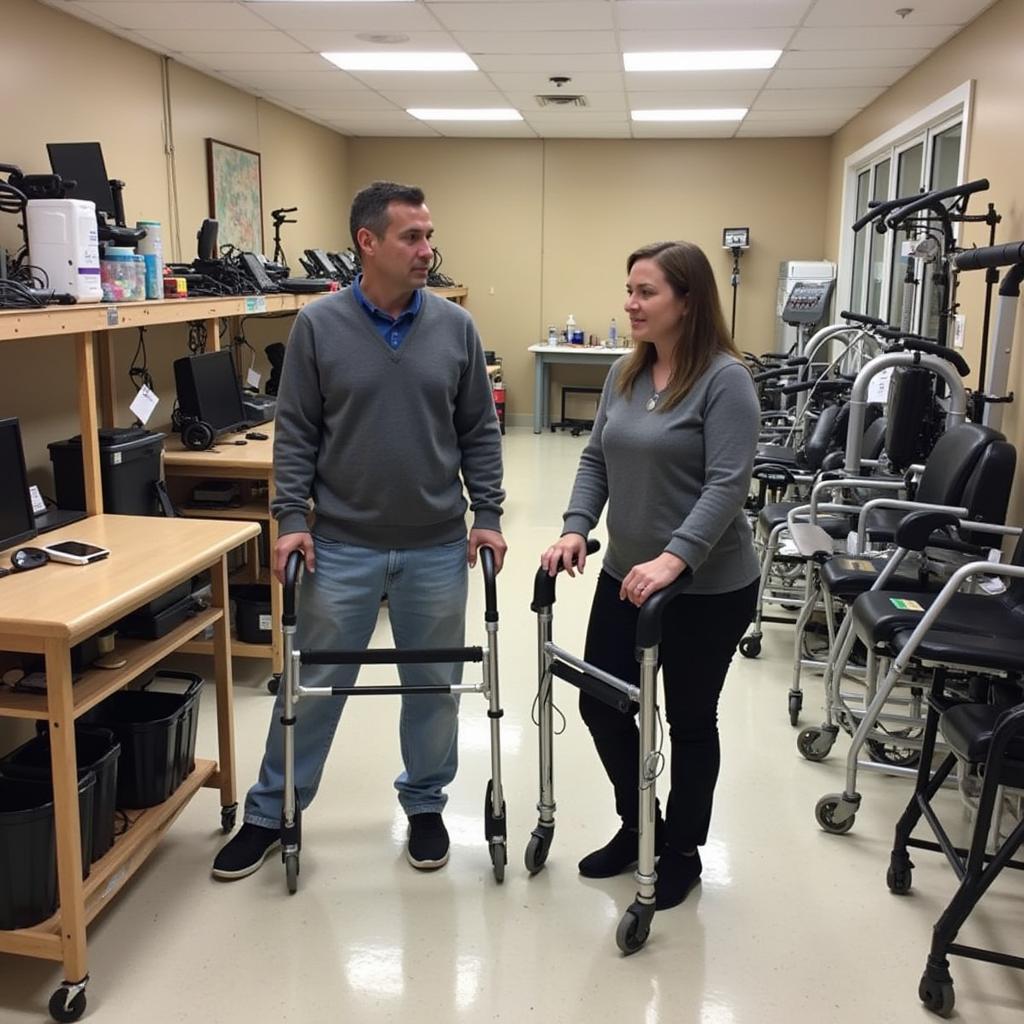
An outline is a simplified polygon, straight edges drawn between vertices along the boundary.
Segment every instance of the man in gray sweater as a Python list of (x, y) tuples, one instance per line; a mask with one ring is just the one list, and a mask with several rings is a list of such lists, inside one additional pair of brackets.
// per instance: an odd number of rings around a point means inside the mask
[[(281, 532), (274, 553), (274, 573), (281, 579), (289, 554), (301, 550), (307, 570), (301, 589), (296, 644), (299, 649), (363, 649), (369, 644), (384, 593), (397, 648), (462, 647), (468, 572), (481, 546), (491, 546), (499, 570), (506, 548), (499, 528), (503, 501), (501, 440), (481, 343), (468, 312), (426, 290), (433, 228), (421, 189), (377, 181), (355, 195), (350, 216), (351, 235), (362, 260), (363, 274), (350, 288), (316, 301), (299, 312), (290, 336), (278, 398), (274, 450), (276, 496), (271, 507)], [(399, 737), (405, 769), (394, 782), (409, 821), (408, 860), (417, 869), (439, 868), (448, 860), (449, 840), (441, 815), (457, 765), (457, 696), (403, 696)], [(215, 858), (213, 876), (228, 881), (254, 873), (279, 842), (284, 775), (280, 695), (273, 713), (259, 779), (247, 795), (243, 827)], [(301, 807), (313, 799), (346, 698), (300, 701), (296, 707), (295, 775)], [(461, 665), (400, 665), (403, 685), (443, 685), (460, 681)], [(302, 681), (311, 687), (352, 684), (358, 667), (306, 667)], [(467, 539), (465, 486), (473, 519)], [(309, 528), (309, 499), (315, 507)]]

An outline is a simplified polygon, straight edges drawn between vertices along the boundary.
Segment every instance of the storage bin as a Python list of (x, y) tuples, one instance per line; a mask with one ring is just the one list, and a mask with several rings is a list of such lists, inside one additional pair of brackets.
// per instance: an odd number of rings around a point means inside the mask
[(267, 584), (237, 584), (229, 587), (230, 597), (236, 605), (235, 628), (237, 638), (244, 642), (258, 644), (269, 644), (272, 640), (272, 627), (270, 588)]
[(121, 747), (117, 785), (117, 806), (124, 808), (144, 808), (158, 805), (168, 799), (194, 767), (194, 753), (202, 679), (194, 674), (160, 671), (154, 678), (183, 680), (187, 685), (182, 693), (158, 692), (147, 688), (119, 691), (88, 712), (84, 718), (91, 725), (99, 725), (112, 731)]
[[(53, 915), (58, 907), (56, 860), (56, 835), (52, 786), (47, 780), (13, 777), (0, 773), (0, 930), (32, 927)], [(89, 863), (88, 851), (91, 847), (92, 799), (96, 780), (93, 772), (81, 772), (79, 779), (79, 794), (82, 825), (83, 867)]]
[[(118, 764), (120, 746), (110, 730), (85, 726), (78, 724), (75, 731), (77, 763), (79, 770), (93, 772), (96, 778), (91, 821), (91, 844), (88, 861), (94, 862), (104, 855), (114, 843)], [(43, 733), (30, 740), (5, 757), (0, 766), (0, 771), (13, 776), (40, 779), (49, 782), (51, 778), (51, 751), (48, 733)]]

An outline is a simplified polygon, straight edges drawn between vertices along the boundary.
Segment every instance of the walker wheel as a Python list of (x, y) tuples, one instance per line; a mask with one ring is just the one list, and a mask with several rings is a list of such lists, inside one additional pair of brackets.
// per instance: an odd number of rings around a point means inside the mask
[(267, 689), (270, 694), (275, 695), (279, 692), (281, 681), (281, 673), (274, 673), (268, 681), (267, 684)]
[(284, 859), (285, 865), (287, 889), (290, 894), (295, 894), (298, 886), (299, 864), (299, 855), (296, 853), (285, 855)]
[(894, 856), (887, 871), (886, 880), (888, 888), (893, 894), (904, 895), (908, 893), (912, 886), (912, 865), (908, 857), (898, 862)]
[(802, 691), (790, 691), (788, 698), (788, 708), (790, 724), (795, 727), (798, 723), (803, 700)]
[(749, 659), (758, 658), (761, 652), (761, 637), (755, 633), (742, 638), (739, 644), (739, 650), (742, 656)]
[(829, 794), (819, 800), (815, 808), (815, 816), (820, 827), (828, 833), (839, 835), (849, 832), (855, 822), (855, 812), (840, 820), (836, 820), (836, 812), (845, 802), (841, 794)]
[(84, 990), (78, 991), (69, 1003), (68, 997), (69, 988), (62, 986), (54, 992), (49, 1001), (48, 1008), (53, 1020), (59, 1022), (73, 1022), (80, 1019), (86, 1008), (86, 995)]
[(832, 746), (832, 738), (829, 734), (826, 740), (826, 734), (821, 728), (807, 728), (798, 733), (797, 744), (798, 750), (805, 759), (814, 762), (823, 761), (830, 753)]
[(537, 829), (532, 833), (527, 846), (524, 859), (526, 868), (531, 876), (536, 874), (544, 867), (553, 836), (553, 829)]
[(649, 935), (651, 919), (653, 915), (653, 904), (649, 909), (635, 903), (625, 912), (616, 930), (616, 943), (621, 952), (625, 955), (630, 955), (641, 949), (645, 944)]
[(504, 843), (496, 843), (490, 846), (490, 852), (494, 876), (497, 883), (501, 884), (504, 880), (507, 857), (506, 847)]

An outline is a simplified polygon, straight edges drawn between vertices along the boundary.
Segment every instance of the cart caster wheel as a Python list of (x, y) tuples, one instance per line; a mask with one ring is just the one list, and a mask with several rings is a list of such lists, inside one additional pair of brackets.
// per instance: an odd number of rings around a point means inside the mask
[[(839, 835), (847, 833), (852, 827), (854, 823), (857, 804), (846, 800), (842, 794), (828, 794), (820, 799), (816, 805), (815, 810), (816, 819), (820, 827), (828, 833)], [(842, 809), (851, 811), (846, 816), (840, 817), (838, 812)]]
[(298, 854), (289, 854), (284, 857), (286, 876), (287, 889), (290, 894), (296, 894), (298, 886), (298, 876), (300, 871)]
[(526, 868), (530, 875), (535, 875), (544, 867), (553, 837), (554, 828), (538, 828), (533, 831), (527, 846), (524, 860)]
[(834, 740), (834, 735), (819, 728), (808, 728), (801, 731), (798, 735), (797, 744), (798, 750), (805, 759), (814, 762), (822, 762), (831, 752)]
[(53, 1020), (59, 1022), (74, 1022), (81, 1018), (86, 1008), (86, 995), (84, 990), (79, 990), (69, 1002), (68, 999), (69, 988), (62, 986), (55, 991), (48, 1004), (49, 1012)]
[(902, 856), (892, 855), (886, 878), (887, 886), (892, 894), (903, 895), (909, 892), (912, 886), (912, 871), (913, 865), (908, 856), (904, 853)]
[(233, 831), (236, 823), (237, 815), (237, 803), (228, 807), (223, 807), (221, 811), (221, 829), (224, 834), (228, 834)]
[(742, 638), (739, 644), (739, 650), (742, 656), (750, 659), (759, 657), (761, 650), (761, 635), (753, 634)]
[(922, 977), (919, 987), (918, 993), (922, 1003), (928, 1010), (944, 1018), (951, 1017), (955, 1004), (955, 993), (952, 981), (940, 981), (929, 977), (927, 971)]
[(788, 698), (788, 709), (790, 724), (795, 727), (798, 723), (803, 700), (802, 691), (790, 691)]
[(653, 904), (647, 905), (634, 902), (625, 913), (620, 921), (616, 931), (616, 943), (621, 952), (625, 955), (630, 955), (641, 949), (645, 944), (649, 935), (651, 922), (654, 912)]
[(280, 689), (281, 677), (281, 673), (274, 673), (267, 683), (267, 689), (269, 693), (276, 696)]
[(495, 881), (500, 884), (504, 881), (507, 858), (507, 852), (504, 843), (491, 845), (490, 849), (491, 859)]

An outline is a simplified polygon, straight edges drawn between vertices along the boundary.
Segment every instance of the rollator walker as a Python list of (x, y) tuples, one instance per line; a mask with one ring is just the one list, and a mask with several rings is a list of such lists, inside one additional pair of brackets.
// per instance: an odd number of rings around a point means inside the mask
[[(532, 609), (538, 617), (538, 711), (540, 778), (539, 818), (527, 846), (524, 863), (531, 876), (543, 869), (554, 836), (553, 735), (553, 677), (560, 678), (625, 714), (639, 713), (640, 750), (638, 848), (637, 866), (634, 876), (638, 886), (636, 897), (618, 924), (615, 942), (626, 956), (640, 950), (647, 941), (655, 911), (655, 846), (656, 783), (663, 761), (656, 744), (658, 659), (663, 611), (667, 604), (690, 584), (691, 574), (688, 569), (674, 584), (654, 594), (640, 608), (636, 634), (636, 657), (641, 666), (639, 687), (618, 678), (569, 653), (552, 642), (552, 608), (555, 601), (555, 579), (542, 568), (536, 573)], [(587, 540), (587, 553), (592, 554), (601, 548), (597, 540)]]
[[(282, 620), (284, 662), (282, 719), (284, 752), (284, 787), (281, 829), (281, 849), (289, 894), (297, 892), (301, 846), (301, 813), (294, 777), (294, 710), (297, 700), (308, 697), (479, 693), (487, 698), (490, 723), (491, 777), (486, 788), (484, 825), (495, 881), (502, 883), (507, 861), (505, 804), (501, 779), (500, 720), (503, 715), (499, 700), (497, 639), (498, 629), (494, 553), (490, 547), (480, 547), (479, 555), (485, 586), (485, 627), (488, 638), (488, 646), (416, 649), (294, 650), (297, 586), (304, 563), (301, 553), (294, 550), (286, 562)], [(303, 687), (300, 678), (302, 665), (436, 664), (482, 662), (482, 682), (445, 685), (327, 686)]]

